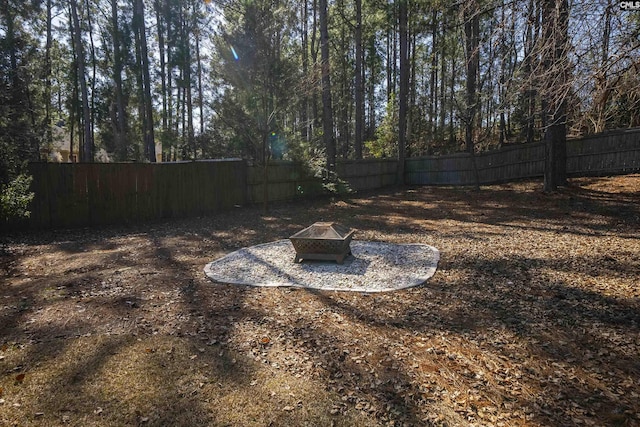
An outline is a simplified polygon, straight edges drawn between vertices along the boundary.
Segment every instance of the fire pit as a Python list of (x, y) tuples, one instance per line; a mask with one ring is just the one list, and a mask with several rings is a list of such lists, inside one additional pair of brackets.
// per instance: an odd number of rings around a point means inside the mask
[(304, 259), (311, 260), (334, 260), (339, 264), (343, 264), (345, 257), (351, 253), (350, 244), (355, 231), (336, 223), (328, 222), (316, 222), (310, 226), (296, 233), (289, 238), (296, 251), (296, 256), (294, 262), (298, 263)]

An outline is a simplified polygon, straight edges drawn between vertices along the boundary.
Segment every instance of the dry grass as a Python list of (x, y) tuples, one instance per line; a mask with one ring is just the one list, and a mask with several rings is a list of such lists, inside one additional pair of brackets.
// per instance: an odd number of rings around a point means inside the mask
[[(267, 217), (257, 208), (245, 208), (213, 217), (132, 227), (13, 235), (3, 239), (7, 244), (0, 260), (0, 425), (151, 426), (409, 425), (492, 426), (640, 425), (640, 374), (640, 175), (575, 180), (571, 188), (545, 196), (539, 182), (488, 187), (479, 192), (448, 188), (403, 189), (342, 199), (276, 205)], [(206, 263), (238, 248), (285, 237), (317, 220), (336, 220), (358, 229), (357, 239), (432, 244), (442, 252), (438, 273), (421, 287), (376, 295), (299, 290), (254, 288), (213, 284), (201, 272)]]

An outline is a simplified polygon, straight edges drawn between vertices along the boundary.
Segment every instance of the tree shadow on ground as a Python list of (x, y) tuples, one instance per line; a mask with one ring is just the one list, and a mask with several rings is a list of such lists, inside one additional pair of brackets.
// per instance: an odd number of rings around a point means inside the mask
[[(629, 194), (615, 194), (576, 187), (567, 188), (558, 193), (548, 194), (538, 191), (522, 191), (517, 188), (502, 187), (492, 188), (488, 191), (474, 192), (464, 189), (433, 187), (420, 187), (413, 190), (411, 202), (402, 194), (388, 194), (376, 196), (368, 204), (359, 207), (362, 212), (357, 217), (369, 228), (388, 228), (402, 232), (412, 232), (426, 226), (426, 231), (436, 230), (437, 226), (429, 228), (429, 224), (444, 220), (465, 223), (475, 223), (543, 231), (556, 231), (560, 229), (565, 233), (584, 235), (595, 233), (620, 232), (619, 227), (628, 227), (637, 229), (640, 219), (640, 197)], [(410, 218), (410, 221), (393, 223), (395, 218)], [(607, 221), (591, 221), (592, 216), (600, 216)], [(634, 233), (629, 233), (628, 238), (640, 238)], [(379, 210), (386, 212), (384, 217), (378, 215)], [(538, 225), (543, 220), (544, 226)]]
[[(640, 362), (635, 356), (634, 344), (640, 331), (640, 306), (637, 301), (622, 300), (545, 278), (544, 269), (564, 268), (565, 260), (519, 260), (520, 264), (531, 265), (530, 275), (539, 275), (538, 280), (507, 281), (499, 272), (509, 260), (486, 261), (478, 268), (478, 259), (461, 259), (448, 268), (475, 269), (488, 276), (481, 287), (474, 279), (454, 285), (438, 283), (437, 276), (420, 290), (405, 291), (411, 294), (389, 312), (362, 310), (347, 298), (326, 293), (313, 292), (328, 306), (357, 323), (378, 328), (392, 328), (399, 333), (422, 335), (437, 331), (451, 333), (481, 343), (482, 349), (498, 357), (522, 363), (531, 358), (539, 360), (528, 379), (530, 389), (557, 395), (557, 406), (537, 403), (538, 396), (511, 398), (511, 403), (523, 408), (536, 408), (532, 415), (544, 424), (564, 425), (573, 424), (570, 404), (590, 417), (594, 422), (608, 425), (621, 421), (631, 423), (635, 405), (626, 393), (638, 393), (632, 379), (640, 377)], [(385, 294), (368, 297), (376, 299), (376, 307), (395, 301), (398, 297)], [(503, 330), (508, 330), (512, 343), (499, 338)], [(540, 366), (558, 366), (562, 372), (554, 374), (553, 369)], [(597, 263), (598, 259), (584, 259), (579, 262)], [(620, 377), (628, 379), (624, 386), (617, 382)]]
[[(248, 383), (246, 372), (253, 369), (220, 345), (204, 345), (201, 335), (194, 332), (191, 311), (194, 297), (190, 290), (188, 278), (194, 274), (190, 266), (174, 262), (172, 252), (158, 241), (150, 241), (156, 246), (151, 265), (144, 251), (131, 254), (134, 260), (108, 253), (116, 249), (111, 241), (102, 246), (94, 242), (64, 242), (59, 249), (69, 257), (80, 256), (90, 249), (104, 254), (77, 268), (60, 268), (61, 274), (41, 276), (37, 273), (1, 290), (5, 306), (0, 319), (2, 354), (0, 365), (6, 386), (0, 393), (16, 409), (8, 414), (0, 414), (0, 423), (44, 423), (48, 425), (87, 425), (107, 423), (123, 425), (209, 425), (214, 416), (203, 402), (193, 397), (201, 386), (190, 384), (174, 384), (184, 373), (178, 372), (194, 354), (199, 358), (190, 363), (196, 369), (207, 374), (226, 388)], [(168, 324), (159, 336), (156, 316), (163, 306), (152, 297), (165, 295), (172, 300), (164, 317)], [(219, 316), (228, 313), (226, 305), (237, 306), (243, 296), (241, 292), (229, 292)], [(230, 328), (222, 330), (209, 329), (207, 336), (214, 334), (222, 343)], [(157, 263), (165, 272), (161, 274), (148, 274)], [(120, 391), (130, 389), (125, 395), (109, 395), (109, 388)], [(12, 385), (11, 378), (21, 378)]]
[[(499, 414), (520, 411), (528, 422), (549, 425), (574, 425), (574, 415), (601, 425), (637, 424), (639, 364), (635, 352), (640, 325), (638, 299), (617, 297), (598, 287), (600, 280), (613, 280), (621, 286), (630, 286), (640, 270), (632, 250), (580, 256), (559, 253), (555, 258), (528, 252), (488, 256), (479, 251), (443, 253), (438, 273), (423, 286), (399, 292), (372, 295), (214, 285), (202, 280), (202, 267), (211, 258), (245, 246), (280, 239), (320, 219), (341, 221), (356, 226), (365, 237), (380, 233), (400, 240), (428, 230), (453, 248), (466, 241), (485, 243), (514, 226), (531, 233), (551, 231), (578, 236), (607, 232), (634, 241), (636, 207), (633, 194), (614, 196), (575, 189), (559, 195), (521, 194), (507, 187), (480, 196), (461, 190), (421, 188), (406, 194), (394, 190), (377, 197), (354, 196), (347, 202), (323, 201), (276, 205), (267, 217), (256, 208), (213, 217), (122, 229), (59, 233), (40, 241), (30, 236), (23, 255), (11, 255), (14, 265), (6, 270), (0, 328), (7, 349), (1, 362), (8, 408), (19, 395), (23, 407), (11, 407), (21, 422), (37, 422), (35, 413), (50, 408), (39, 420), (50, 425), (62, 425), (61, 416), (70, 415), (70, 424), (169, 425), (219, 425), (229, 421), (216, 414), (216, 403), (205, 401), (236, 388), (251, 397), (251, 377), (259, 371), (299, 373), (338, 397), (339, 413), (357, 408), (367, 413), (372, 425), (392, 421), (414, 425), (462, 425), (481, 422), (482, 407), (497, 406)], [(25, 269), (45, 258), (35, 251), (44, 250), (63, 254), (48, 276)], [(254, 335), (249, 348), (269, 362), (262, 367), (246, 351), (245, 335), (269, 330), (270, 344), (262, 346)], [(103, 395), (130, 374), (133, 397)], [(284, 423), (301, 418), (282, 412), (263, 416)], [(37, 383), (38, 396), (27, 404), (29, 382)], [(94, 382), (107, 370), (111, 382), (102, 388)], [(457, 400), (476, 394), (479, 399), (455, 408)], [(470, 229), (474, 223), (498, 227), (494, 231)], [(297, 354), (308, 362), (283, 363)], [(22, 385), (15, 379), (20, 372), (28, 374)], [(454, 222), (444, 230), (440, 224), (449, 219)], [(122, 416), (105, 413), (115, 407)]]

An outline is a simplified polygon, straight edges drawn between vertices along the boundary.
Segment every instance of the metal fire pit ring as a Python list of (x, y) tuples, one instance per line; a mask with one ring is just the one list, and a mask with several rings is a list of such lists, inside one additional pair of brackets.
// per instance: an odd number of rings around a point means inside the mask
[(305, 260), (324, 260), (335, 261), (339, 264), (343, 264), (345, 258), (351, 253), (350, 244), (355, 231), (334, 222), (316, 222), (310, 226), (296, 233), (289, 238), (296, 252), (294, 262), (299, 263)]

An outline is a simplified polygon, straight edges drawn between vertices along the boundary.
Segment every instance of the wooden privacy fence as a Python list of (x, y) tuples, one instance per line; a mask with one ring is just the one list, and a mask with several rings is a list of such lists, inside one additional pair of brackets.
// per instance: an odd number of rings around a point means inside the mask
[[(567, 173), (571, 176), (601, 175), (627, 173), (640, 170), (640, 129), (608, 132), (580, 139), (567, 140)], [(498, 150), (476, 154), (475, 159), (480, 184), (490, 184), (543, 176), (545, 151), (544, 143), (539, 143), (515, 145)], [(475, 185), (475, 175), (472, 156), (466, 152), (451, 155), (414, 158), (407, 159), (405, 166), (405, 183), (413, 185)]]
[(384, 159), (368, 160), (351, 160), (337, 161), (336, 170), (338, 176), (349, 184), (349, 187), (354, 190), (368, 190), (380, 188), (397, 184), (397, 168), (398, 164), (397, 160), (390, 160)]
[[(488, 184), (524, 178), (529, 178), (541, 176), (544, 165), (544, 145), (540, 143), (503, 148), (504, 149), (474, 155), (480, 184)], [(407, 184), (430, 185), (474, 185), (476, 181), (473, 163), (473, 159), (469, 153), (457, 153), (452, 155), (415, 158), (408, 159), (405, 164), (405, 180)]]
[[(128, 163), (95, 164), (35, 163), (30, 165), (35, 196), (31, 209), (30, 226), (36, 228), (52, 228), (140, 222), (147, 220), (210, 214), (248, 203), (262, 203), (264, 195), (264, 169), (260, 166), (250, 166), (243, 160), (213, 160), (207, 161), (154, 164)], [(625, 131), (611, 132), (581, 139), (569, 140), (567, 144), (567, 171), (571, 176), (602, 175), (640, 171), (640, 128)], [(543, 175), (545, 147), (542, 143), (518, 145), (475, 155), (480, 184), (490, 184), (520, 179), (539, 177)], [(406, 159), (404, 183), (414, 185), (471, 185), (475, 183), (475, 174), (471, 157), (467, 152), (445, 156)], [(325, 192), (321, 181), (302, 165), (278, 160), (267, 167), (269, 201), (277, 201), (316, 196)], [(337, 174), (352, 190), (371, 190), (396, 184), (397, 161), (393, 160), (338, 161), (336, 168)]]
[[(313, 176), (309, 170), (302, 164), (286, 161), (275, 161), (270, 163), (267, 169), (268, 181), (268, 201), (276, 201), (291, 200), (296, 198), (309, 197), (321, 194), (323, 191), (321, 180)], [(262, 165), (256, 165), (247, 167), (247, 201), (251, 203), (264, 202), (264, 169)]]
[(567, 141), (567, 172), (573, 176), (604, 175), (640, 171), (640, 129), (635, 129), (607, 132), (585, 138)]
[(123, 224), (155, 219), (207, 214), (230, 208), (245, 201), (246, 182), (245, 161), (208, 161), (201, 162), (154, 164), (122, 163), (99, 164), (32, 163), (29, 167), (34, 178), (32, 186), (35, 197), (31, 207), (30, 226), (40, 228), (72, 227), (109, 224)]
[[(275, 161), (270, 163), (267, 169), (268, 181), (268, 200), (273, 201), (290, 200), (299, 198), (316, 196), (325, 192), (320, 178), (313, 176), (310, 170), (302, 164), (286, 161)], [(336, 165), (337, 176), (346, 183), (351, 190), (370, 190), (396, 184), (397, 161), (381, 159), (365, 160), (339, 160)], [(247, 190), (248, 202), (253, 203), (262, 202), (264, 198), (264, 171), (263, 166), (249, 166), (247, 172)]]
[[(264, 196), (264, 170), (262, 166), (249, 166), (243, 160), (214, 160), (208, 161), (151, 164), (135, 163), (76, 164), (66, 163), (32, 163), (29, 170), (34, 178), (32, 186), (35, 197), (31, 207), (29, 226), (36, 228), (58, 228), (131, 223), (149, 220), (210, 214), (248, 203), (262, 203)], [(268, 197), (270, 201), (279, 201), (316, 196), (325, 192), (321, 179), (313, 176), (310, 171), (301, 164), (284, 161), (271, 162), (267, 170), (268, 180)], [(368, 160), (360, 162), (350, 161), (338, 163), (337, 169), (352, 190), (373, 189), (394, 184), (397, 162), (392, 160)]]

